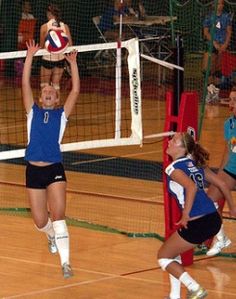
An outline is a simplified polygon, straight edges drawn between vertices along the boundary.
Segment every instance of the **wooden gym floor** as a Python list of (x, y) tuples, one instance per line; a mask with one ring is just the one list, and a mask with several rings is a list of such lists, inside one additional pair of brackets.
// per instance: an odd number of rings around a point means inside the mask
[[(1, 262), (0, 277), (0, 298), (43, 299), (55, 298), (64, 299), (161, 299), (168, 295), (169, 283), (167, 274), (163, 272), (157, 264), (156, 253), (161, 244), (161, 240), (154, 238), (131, 238), (126, 235), (73, 226), (69, 226), (71, 246), (71, 263), (75, 274), (73, 278), (66, 280), (62, 277), (58, 255), (53, 256), (48, 253), (46, 239), (44, 235), (37, 232), (30, 218), (6, 214), (0, 214), (0, 258)], [(89, 202), (91, 197), (99, 199), (109, 194), (111, 201), (116, 197), (133, 201), (135, 207), (139, 201), (153, 209), (153, 203), (158, 217), (154, 221), (153, 227), (162, 237), (164, 233), (163, 206), (163, 194), (161, 182), (150, 182), (139, 180), (68, 172), (68, 201), (67, 208), (70, 213), (76, 210), (75, 198)], [(234, 222), (226, 219), (225, 224), (226, 230), (233, 242), (232, 248), (225, 250), (232, 255), (214, 257), (210, 258), (204, 255), (195, 256), (194, 264), (187, 269), (208, 291), (210, 299), (231, 299), (236, 298), (236, 291), (235, 282), (236, 276), (235, 249)], [(204, 119), (201, 143), (207, 147), (211, 154), (210, 166), (218, 168), (222, 155), (223, 121), (229, 114), (226, 105), (216, 107), (209, 107)], [(0, 163), (0, 180), (1, 190), (0, 197), (1, 207), (27, 206), (27, 202), (24, 185), (24, 166)], [(89, 150), (88, 153), (92, 153), (148, 160), (162, 161), (162, 142), (146, 142), (142, 148), (133, 146), (110, 149)], [(164, 109), (164, 102), (154, 101), (145, 102), (145, 114), (154, 113)], [(150, 134), (160, 132), (160, 116), (153, 122), (145, 123), (145, 133)], [(112, 217), (118, 224), (123, 222), (117, 202), (112, 202), (113, 212)], [(99, 206), (95, 206), (96, 217), (102, 218), (103, 209), (99, 210)], [(135, 221), (139, 221), (139, 211), (134, 211)], [(181, 298), (185, 298), (185, 289)], [(96, 201), (91, 205), (96, 205)]]

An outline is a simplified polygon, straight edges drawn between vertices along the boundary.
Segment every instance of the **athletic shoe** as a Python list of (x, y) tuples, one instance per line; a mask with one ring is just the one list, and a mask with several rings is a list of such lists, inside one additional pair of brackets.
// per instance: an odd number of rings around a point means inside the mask
[(223, 236), (225, 237), (221, 240), (217, 239), (216, 240), (211, 248), (207, 251), (206, 255), (209, 256), (213, 256), (221, 252), (222, 249), (227, 247), (232, 243), (230, 239), (229, 240), (227, 236)]
[(198, 245), (197, 246), (196, 248), (202, 251), (205, 251), (205, 253), (208, 249), (208, 247), (203, 243)]
[(205, 99), (206, 103), (211, 104), (213, 104), (219, 102), (219, 93), (220, 89), (215, 87), (215, 85), (214, 84), (210, 84), (207, 88), (207, 92), (208, 92)]
[(73, 272), (70, 265), (68, 263), (64, 263), (62, 266), (62, 270), (64, 278), (69, 278), (73, 276)]
[(58, 250), (56, 245), (55, 238), (48, 237), (48, 246), (49, 252), (53, 254), (57, 253)]
[(198, 290), (194, 291), (188, 291), (187, 296), (186, 298), (189, 299), (200, 299), (204, 298), (208, 295), (206, 290), (200, 286), (199, 286)]

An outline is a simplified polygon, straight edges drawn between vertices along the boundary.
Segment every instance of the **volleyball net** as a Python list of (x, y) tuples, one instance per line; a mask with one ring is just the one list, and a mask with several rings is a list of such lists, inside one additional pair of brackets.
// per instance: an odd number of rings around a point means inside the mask
[[(162, 167), (160, 162), (142, 159), (142, 155), (138, 158), (127, 149), (134, 146), (140, 149), (143, 144), (143, 125), (142, 93), (146, 98), (144, 119), (148, 119), (149, 124), (155, 121), (158, 127), (151, 128), (150, 134), (161, 128), (163, 123), (160, 118), (157, 105), (153, 105), (153, 98), (157, 89), (156, 78), (153, 74), (153, 81), (149, 78), (148, 83), (141, 79), (139, 41), (135, 38), (128, 41), (78, 46), (69, 47), (66, 52), (76, 49), (78, 53), (78, 63), (80, 68), (80, 58), (84, 55), (94, 58), (94, 64), (89, 73), (81, 72), (81, 91), (73, 113), (70, 117), (62, 144), (64, 163), (68, 178), (68, 186), (67, 195), (68, 199), (67, 212), (68, 221), (82, 225), (90, 225), (108, 230), (112, 229), (123, 232), (129, 232), (137, 234), (154, 233), (159, 232), (163, 236), (164, 218), (163, 208), (162, 183), (159, 187), (161, 193), (157, 194), (156, 188), (161, 180)], [(10, 79), (1, 71), (2, 89), (0, 111), (1, 115), (0, 176), (1, 193), (0, 210), (3, 214), (27, 215), (30, 211), (24, 184), (24, 149), (27, 144), (26, 114), (22, 103), (21, 88), (21, 76), (17, 75), (13, 69), (14, 75)], [(40, 76), (38, 60), (42, 55), (46, 54), (45, 50), (39, 50), (35, 55), (32, 69), (31, 84), (35, 99), (40, 97)], [(0, 58), (7, 66), (11, 60), (16, 64), (20, 60), (24, 61), (26, 50), (21, 51), (1, 52)], [(69, 72), (65, 69), (61, 84), (61, 101), (62, 105), (71, 87), (71, 80)], [(118, 157), (121, 147), (125, 147), (128, 154)], [(145, 88), (141, 93), (141, 84)], [(158, 138), (162, 138), (165, 134), (160, 134)], [(104, 155), (102, 148), (107, 148)], [(164, 121), (164, 112), (162, 117)]]
[[(86, 88), (90, 89), (90, 99), (80, 96), (75, 110), (75, 114), (70, 117), (70, 124), (68, 130), (61, 148), (63, 152), (77, 150), (99, 147), (119, 146), (123, 145), (142, 144), (142, 127), (141, 104), (141, 82), (140, 75), (139, 46), (137, 38), (121, 43), (121, 47), (117, 47), (117, 43), (112, 43), (82, 46), (76, 46), (68, 48), (65, 53), (75, 49), (80, 53), (94, 51), (106, 51), (106, 55), (116, 58), (113, 64), (109, 66), (110, 74), (115, 77), (109, 89), (106, 80), (100, 78), (89, 80), (88, 78)], [(3, 125), (1, 129), (1, 136), (6, 142), (3, 146), (19, 147), (21, 143), (26, 144), (26, 133), (24, 125), (24, 116), (21, 120), (18, 115), (18, 122), (14, 124), (9, 128)], [(24, 156), (24, 149), (14, 149), (0, 152), (0, 160), (15, 158), (19, 158)], [(128, 56), (126, 67), (129, 74), (127, 81), (122, 82), (121, 69), (121, 51), (124, 47), (128, 52)], [(25, 57), (27, 51), (16, 51), (18, 52), (0, 53), (0, 59), (19, 59)], [(39, 50), (35, 57), (48, 54), (46, 50)], [(121, 85), (125, 83), (126, 94), (122, 94)], [(18, 129), (21, 133), (22, 139), (19, 143), (17, 136)], [(7, 98), (7, 105), (11, 106), (11, 99)], [(21, 112), (21, 117), (25, 114)], [(40, 82), (37, 79), (36, 84)], [(16, 114), (21, 111), (15, 111)], [(107, 90), (110, 94), (106, 94)], [(19, 122), (22, 122), (19, 126)]]
[[(160, 161), (162, 156), (161, 142), (154, 143), (159, 136), (144, 141), (143, 132), (147, 135), (155, 135), (163, 131), (165, 112), (162, 103), (166, 87), (160, 86), (159, 75), (163, 68), (139, 56), (140, 41), (137, 42), (137, 34), (134, 34), (135, 40), (122, 42), (120, 49), (116, 43), (109, 43), (102, 38), (93, 21), (95, 16), (101, 16), (108, 6), (105, 0), (94, 1), (86, 1), (82, 5), (81, 1), (53, 1), (59, 6), (63, 22), (69, 25), (72, 37), (74, 47), (78, 50), (78, 62), (81, 80), (81, 92), (73, 114), (70, 117), (64, 137), (62, 146), (65, 169), (68, 177), (67, 195), (68, 199), (66, 215), (72, 221), (110, 228), (125, 232), (164, 234), (163, 226), (162, 166)], [(1, 187), (0, 205), (2, 213), (17, 215), (29, 213), (29, 205), (25, 189), (24, 175), (25, 163), (23, 157), (27, 143), (26, 118), (21, 96), (21, 79), (26, 47), (25, 41), (32, 38), (39, 42), (39, 27), (46, 22), (47, 2), (31, 0), (31, 7), (35, 20), (21, 20), (21, 7), (12, 2), (1, 2), (0, 21), (6, 30), (0, 31), (0, 60), (0, 82), (1, 86), (0, 103), (0, 117), (1, 121), (0, 136), (0, 183)], [(35, 99), (40, 97), (40, 79), (41, 56), (46, 53), (40, 50), (33, 60), (31, 82)], [(71, 86), (70, 70), (65, 66), (60, 92), (62, 106)], [(115, 28), (122, 29), (122, 38), (127, 27), (122, 22)], [(155, 0), (150, 7), (146, 7), (148, 14), (156, 4)], [(150, 50), (152, 46), (151, 40), (145, 49)], [(154, 56), (157, 52), (157, 47), (151, 49)], [(169, 76), (168, 69), (164, 75)], [(10, 15), (6, 19), (3, 15)]]

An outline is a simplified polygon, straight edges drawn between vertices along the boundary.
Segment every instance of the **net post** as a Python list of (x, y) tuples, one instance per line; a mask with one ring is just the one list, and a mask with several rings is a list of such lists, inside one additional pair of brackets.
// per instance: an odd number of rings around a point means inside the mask
[(116, 56), (116, 66), (115, 70), (116, 84), (116, 111), (115, 130), (115, 139), (117, 139), (121, 137), (121, 83), (122, 85), (121, 76), (121, 42), (119, 39), (117, 43)]
[[(166, 97), (166, 112), (165, 131), (171, 131), (176, 127), (178, 132), (187, 131), (197, 140), (198, 116), (198, 97), (197, 92), (186, 92), (182, 93), (181, 98), (178, 116), (174, 115), (174, 96), (172, 92), (167, 92)], [(166, 176), (163, 171), (163, 178), (164, 200), (165, 224), (165, 238), (168, 238), (176, 229), (175, 223), (179, 220), (180, 216), (180, 210), (174, 198), (168, 192)], [(166, 154), (166, 150), (168, 145), (168, 137), (165, 137), (163, 144), (163, 170), (167, 167), (171, 161), (170, 157)], [(191, 265), (193, 262), (193, 250), (189, 250), (181, 255), (183, 265)]]
[[(178, 115), (181, 100), (181, 96), (184, 89), (184, 72), (176, 68), (174, 70), (174, 98), (175, 100), (173, 106), (173, 114)], [(177, 34), (176, 40), (175, 38), (176, 45), (174, 49), (173, 48), (174, 63), (175, 65), (183, 67), (184, 65), (184, 54), (183, 41), (181, 36)]]

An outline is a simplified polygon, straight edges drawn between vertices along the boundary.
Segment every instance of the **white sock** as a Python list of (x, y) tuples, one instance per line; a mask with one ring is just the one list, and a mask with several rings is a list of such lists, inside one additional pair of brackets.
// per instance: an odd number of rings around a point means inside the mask
[[(180, 299), (181, 288), (181, 284), (180, 280), (174, 277), (173, 275), (169, 274), (170, 284), (170, 291), (169, 298), (172, 299)], [(176, 257), (175, 260), (177, 262), (180, 264), (182, 264), (181, 257), (180, 255)]]
[(172, 299), (180, 299), (181, 284), (180, 280), (174, 277), (173, 275), (169, 274), (170, 284), (170, 289), (169, 298)]
[(48, 222), (47, 223), (43, 228), (38, 228), (36, 225), (36, 227), (39, 231), (43, 232), (48, 236), (46, 237), (50, 238), (48, 237), (53, 238), (55, 237), (55, 233), (53, 227), (52, 222), (50, 218), (48, 218)]
[(219, 240), (223, 240), (225, 238), (225, 234), (223, 226), (223, 224), (222, 224), (220, 229), (218, 233), (216, 234), (216, 238)]
[(187, 289), (191, 291), (195, 291), (199, 288), (199, 284), (186, 272), (184, 272), (179, 278), (180, 281), (185, 285)]
[(60, 257), (61, 261), (61, 265), (65, 264), (63, 263), (68, 263), (69, 265), (69, 236), (67, 227), (66, 222), (65, 220), (59, 220), (53, 222), (53, 226), (55, 233), (55, 239), (57, 247)]

